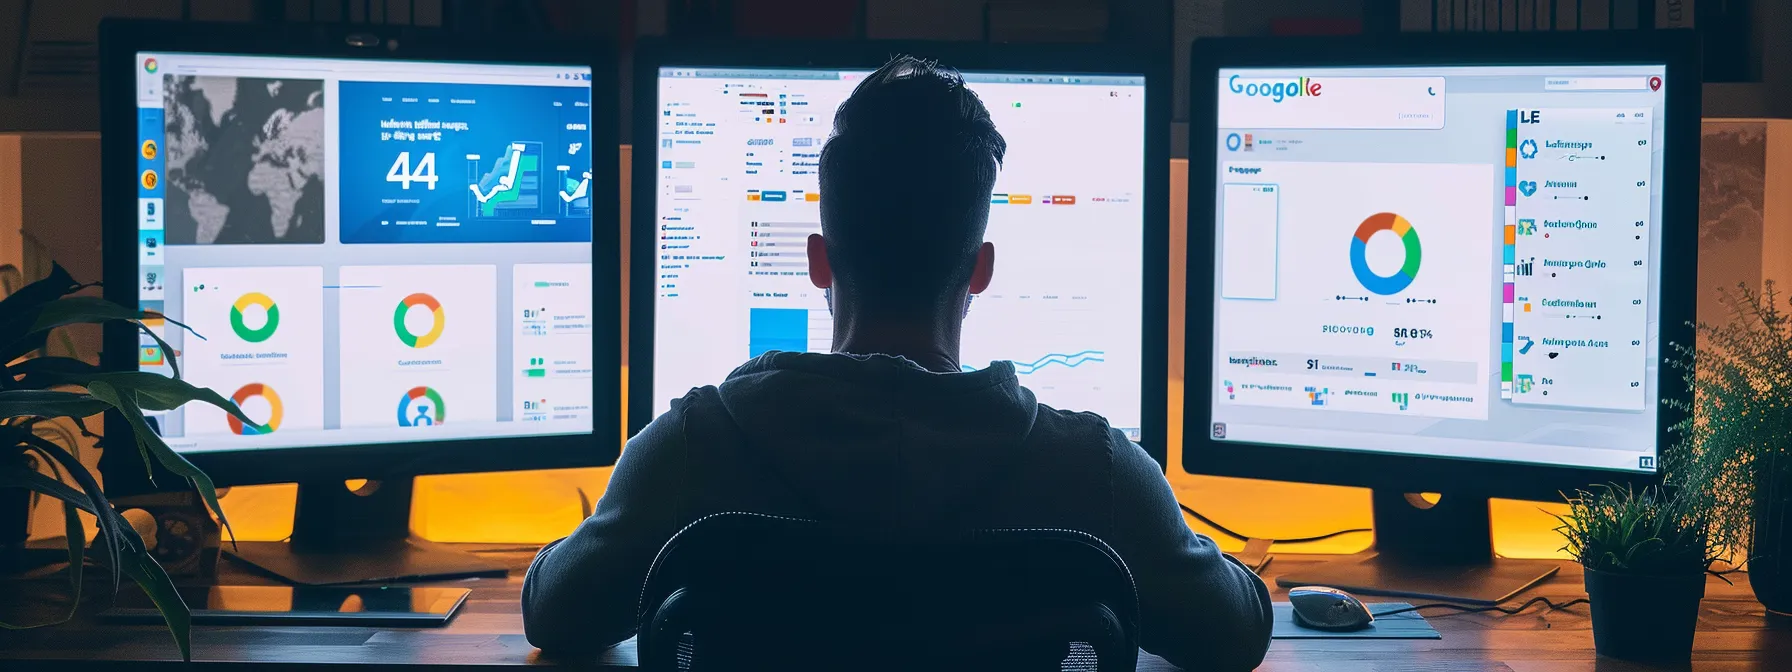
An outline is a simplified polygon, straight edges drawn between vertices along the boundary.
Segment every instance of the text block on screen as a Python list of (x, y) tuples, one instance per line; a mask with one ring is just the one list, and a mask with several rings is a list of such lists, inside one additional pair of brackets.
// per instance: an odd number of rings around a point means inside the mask
[(1223, 299), (1272, 300), (1276, 298), (1279, 213), (1279, 190), (1276, 185), (1260, 184), (1226, 184), (1223, 191), (1222, 290)]

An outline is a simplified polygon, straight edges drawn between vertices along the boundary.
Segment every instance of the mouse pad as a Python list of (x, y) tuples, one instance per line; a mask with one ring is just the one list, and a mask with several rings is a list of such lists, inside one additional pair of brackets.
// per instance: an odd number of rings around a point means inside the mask
[[(1381, 639), (1442, 639), (1441, 635), (1418, 612), (1408, 612), (1385, 617), (1378, 616), (1370, 627), (1360, 630), (1339, 632), (1305, 628), (1294, 623), (1292, 605), (1287, 602), (1276, 602), (1272, 605), (1274, 612), (1272, 637), (1279, 639), (1298, 639), (1321, 638), (1333, 639), (1352, 638)], [(1369, 610), (1374, 614), (1410, 607), (1409, 603), (1400, 602), (1368, 603)]]

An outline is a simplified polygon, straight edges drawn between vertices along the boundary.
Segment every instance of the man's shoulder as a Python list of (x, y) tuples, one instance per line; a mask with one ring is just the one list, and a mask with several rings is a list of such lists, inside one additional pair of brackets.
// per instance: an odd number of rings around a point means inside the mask
[(1124, 437), (1114, 429), (1105, 417), (1093, 412), (1058, 409), (1045, 404), (1038, 404), (1030, 440), (1034, 442), (1070, 450), (1083, 450), (1112, 452), (1116, 447), (1116, 443), (1126, 443)]
[(1062, 410), (1040, 403), (1034, 431), (1035, 440), (1052, 449), (1071, 452), (1101, 452), (1119, 472), (1129, 473), (1144, 470), (1161, 474), (1162, 467), (1140, 446), (1127, 438), (1124, 432), (1113, 427), (1105, 417), (1096, 413)]
[(692, 417), (704, 417), (721, 407), (717, 386), (711, 385), (691, 388), (684, 396), (671, 400), (669, 410), (653, 419), (648, 425), (628, 440), (626, 450), (633, 450), (652, 447), (663, 447), (682, 443), (686, 430), (686, 426)]
[[(708, 406), (717, 405), (721, 403), (719, 386), (727, 382), (717, 384), (693, 387), (684, 396), (671, 400), (671, 412), (687, 413), (693, 410), (701, 411)], [(674, 414), (670, 412), (666, 415)]]

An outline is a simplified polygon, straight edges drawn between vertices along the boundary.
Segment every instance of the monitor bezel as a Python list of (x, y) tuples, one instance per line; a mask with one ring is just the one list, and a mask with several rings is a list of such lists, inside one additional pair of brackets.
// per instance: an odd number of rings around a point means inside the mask
[[(1661, 472), (1649, 473), (1469, 459), (1382, 454), (1369, 452), (1213, 440), (1207, 428), (1211, 420), (1214, 275), (1209, 261), (1214, 258), (1218, 139), (1217, 130), (1218, 74), (1222, 68), (1297, 67), (1664, 64), (1666, 81), (1663, 160), (1660, 322), (1663, 360), (1670, 355), (1668, 343), (1692, 343), (1696, 304), (1700, 106), (1702, 92), (1697, 38), (1689, 31), (1518, 34), (1514, 35), (1410, 34), (1339, 38), (1226, 38), (1197, 40), (1191, 51), (1188, 195), (1189, 221), (1186, 331), (1183, 466), (1188, 473), (1420, 492), (1461, 492), (1515, 499), (1559, 501), (1564, 490), (1600, 483), (1658, 484)], [(1657, 376), (1661, 399), (1691, 399), (1679, 371), (1663, 363)], [(1674, 444), (1668, 428), (1684, 415), (1663, 403), (1657, 421), (1658, 466)]]
[(655, 277), (654, 223), (657, 211), (656, 169), (658, 76), (661, 67), (727, 67), (876, 69), (897, 53), (931, 57), (960, 70), (1143, 75), (1146, 82), (1146, 103), (1143, 202), (1141, 439), (1138, 443), (1162, 466), (1166, 461), (1168, 405), (1169, 189), (1171, 77), (1169, 65), (1121, 47), (1106, 45), (1015, 45), (956, 42), (845, 41), (695, 41), (645, 40), (635, 53), (633, 129), (629, 352), (629, 435), (633, 435), (653, 420)]
[[(128, 306), (139, 306), (136, 189), (136, 57), (140, 52), (158, 52), (378, 60), (586, 66), (592, 70), (593, 201), (614, 203), (619, 197), (618, 105), (617, 61), (613, 46), (602, 42), (553, 40), (534, 35), (499, 50), (500, 40), (470, 40), (441, 30), (390, 26), (302, 24), (233, 24), (124, 20), (108, 20), (101, 25), (99, 51), (101, 120), (102, 248), (105, 298)], [(620, 331), (615, 325), (621, 312), (619, 209), (594, 207), (592, 250), (594, 331), (593, 339), (593, 432), (579, 434), (277, 448), (191, 451), (181, 453), (221, 486), (347, 478), (376, 478), (436, 474), (604, 466), (615, 463), (622, 445), (610, 440), (622, 429)], [(137, 331), (122, 322), (105, 327), (101, 363), (108, 370), (136, 371)], [(107, 470), (108, 490), (153, 490), (134, 458)], [(130, 436), (130, 427), (110, 412), (106, 420), (106, 436)], [(156, 485), (163, 487), (184, 485), (157, 467)]]

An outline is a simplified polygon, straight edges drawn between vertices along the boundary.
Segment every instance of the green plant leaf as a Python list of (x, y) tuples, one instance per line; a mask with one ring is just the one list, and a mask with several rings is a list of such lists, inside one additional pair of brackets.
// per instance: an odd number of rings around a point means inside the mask
[[(125, 553), (124, 573), (139, 585), (150, 598), (162, 615), (178, 647), (185, 662), (191, 662), (191, 613), (163, 568), (146, 551)], [(127, 534), (134, 539), (137, 535), (135, 531), (127, 526)], [(142, 548), (141, 538), (136, 538), (137, 546)]]
[[(214, 485), (210, 477), (168, 446), (165, 442), (147, 423), (140, 408), (135, 404), (135, 395), (128, 401), (123, 393), (109, 382), (102, 380), (93, 380), (88, 387), (90, 394), (111, 404), (127, 421), (133, 429), (134, 437), (141, 451), (154, 457), (164, 468), (188, 480), (217, 517), (234, 545), (234, 532), (219, 502)], [(177, 382), (171, 379), (161, 378), (166, 381)]]
[(34, 314), (36, 310), (44, 304), (75, 291), (81, 287), (66, 270), (58, 264), (53, 263), (49, 274), (44, 278), (33, 282), (20, 288), (0, 301), (0, 315), (21, 315)]
[(102, 412), (109, 406), (106, 402), (89, 395), (75, 392), (42, 390), (0, 390), (0, 419), (40, 416), (53, 418), (60, 417), (84, 417)]
[(22, 360), (4, 369), (6, 374), (17, 378), (12, 381), (0, 381), (16, 389), (34, 389), (39, 390), (61, 385), (76, 385), (96, 374), (105, 372), (102, 368), (74, 358), (62, 357), (41, 356)]
[(150, 318), (165, 319), (170, 323), (192, 331), (185, 325), (159, 314), (129, 308), (100, 297), (88, 296), (65, 296), (40, 307), (31, 331), (46, 331), (60, 327), (78, 324), (97, 324), (122, 320), (140, 320)]
[(84, 567), (85, 531), (80, 521), (79, 512), (94, 513), (92, 502), (87, 496), (56, 479), (28, 467), (18, 466), (0, 472), (0, 488), (22, 488), (61, 500), (63, 504), (69, 559), (68, 575), (73, 596), (69, 613), (60, 619), (43, 625), (52, 625), (66, 622), (74, 617), (80, 602)]
[[(180, 379), (181, 373), (175, 351), (169, 343), (146, 324), (138, 321), (136, 324), (140, 332), (149, 336), (156, 343), (164, 361), (170, 366), (173, 378)], [(188, 329), (194, 336), (204, 340), (203, 336)]]
[(0, 301), (0, 330), (0, 362), (10, 362), (24, 353), (41, 348), (45, 341), (45, 332), (35, 332), (31, 329), (41, 308), (45, 305), (80, 288), (79, 284), (59, 265), (53, 265), (50, 274), (45, 278), (27, 285)]
[(85, 552), (85, 531), (79, 516), (80, 509), (74, 503), (65, 501), (63, 505), (65, 520), (65, 531), (69, 561), (68, 576), (70, 582), (72, 597), (68, 618), (73, 619), (80, 605), (84, 576)]
[(126, 542), (119, 529), (129, 527), (108, 501), (102, 489), (92, 475), (82, 463), (63, 448), (40, 437), (28, 433), (18, 437), (18, 441), (28, 445), (46, 458), (60, 465), (92, 503), (99, 535), (95, 539), (96, 545), (103, 544), (109, 572), (109, 585), (116, 591), (122, 569), (119, 555)]
[(1665, 484), (1677, 487), (1695, 502), (1689, 510), (1697, 511), (1706, 542), (1716, 558), (1746, 561), (1754, 535), (1755, 507), (1763, 489), (1771, 490), (1777, 478), (1792, 477), (1792, 405), (1792, 317), (1775, 282), (1770, 280), (1758, 289), (1742, 282), (1717, 291), (1725, 319), (1687, 324), (1697, 332), (1696, 342), (1675, 343), (1668, 361), (1692, 392), (1690, 399), (1663, 399), (1675, 423), (1669, 429), (1680, 437), (1670, 450), (1665, 450), (1660, 464)]
[(69, 622), (77, 615), (81, 601), (84, 564), (84, 530), (80, 522), (77, 509), (71, 504), (65, 503), (64, 508), (69, 560), (68, 576), (71, 584), (71, 595), (69, 611), (64, 615), (46, 622), (24, 625), (0, 622), (0, 630), (24, 630), (55, 626)]
[(246, 424), (261, 429), (259, 425), (245, 415), (236, 404), (210, 389), (196, 386), (182, 380), (147, 372), (113, 372), (91, 376), (84, 385), (94, 382), (104, 382), (136, 400), (139, 409), (151, 411), (162, 411), (173, 410), (191, 402), (203, 402), (214, 406), (235, 417)]
[(160, 335), (143, 323), (145, 319), (161, 319), (186, 331), (203, 340), (204, 336), (192, 330), (189, 326), (160, 314), (128, 308), (99, 297), (81, 296), (68, 296), (57, 300), (43, 307), (31, 329), (32, 333), (46, 332), (59, 327), (77, 324), (96, 324), (124, 320), (133, 322), (141, 332), (155, 340), (177, 378), (179, 374), (178, 362), (172, 349)]
[[(63, 360), (72, 363), (42, 366), (44, 380), (59, 385), (77, 385), (85, 387), (96, 381), (108, 383), (126, 398), (133, 399), (141, 410), (164, 411), (173, 410), (195, 401), (211, 404), (252, 427), (262, 427), (245, 415), (236, 404), (208, 388), (198, 387), (182, 380), (154, 373), (136, 371), (108, 372), (76, 360)], [(55, 360), (63, 358), (36, 358), (27, 362)]]
[(29, 468), (21, 466), (0, 471), (0, 488), (22, 488), (54, 498), (65, 503), (73, 505), (90, 514), (95, 513), (91, 499), (74, 488), (50, 476)]
[(1566, 498), (1571, 511), (1565, 516), (1555, 516), (1560, 524), (1557, 530), (1565, 538), (1564, 548), (1585, 566), (1595, 569), (1643, 574), (1670, 574), (1706, 570), (1716, 557), (1708, 554), (1706, 529), (1700, 522), (1695, 501), (1677, 495), (1677, 490), (1646, 487), (1639, 491), (1627, 486), (1609, 484), (1578, 491)]

